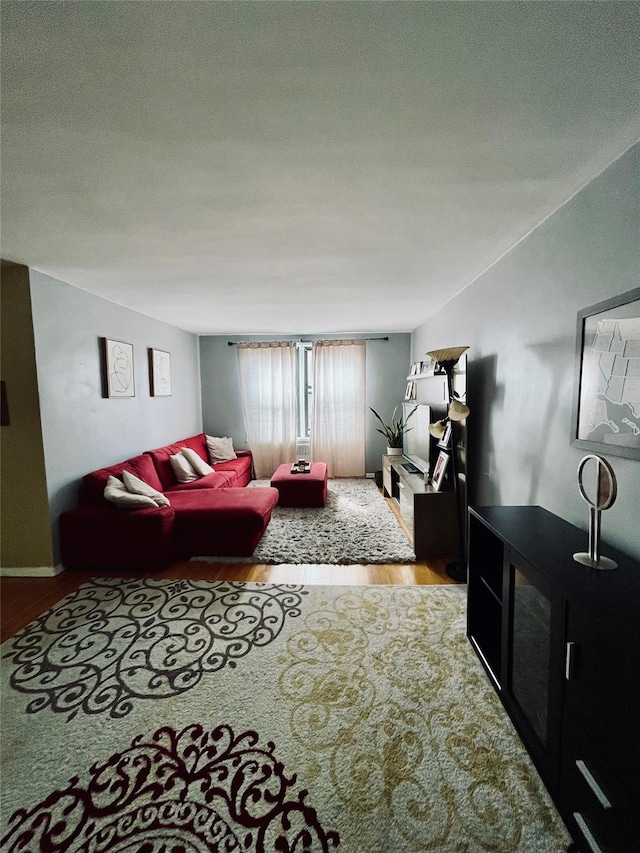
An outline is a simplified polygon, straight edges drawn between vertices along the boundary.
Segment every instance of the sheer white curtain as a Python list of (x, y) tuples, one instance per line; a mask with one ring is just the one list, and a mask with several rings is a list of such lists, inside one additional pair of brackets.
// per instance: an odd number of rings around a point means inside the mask
[(360, 477), (365, 475), (365, 379), (366, 345), (363, 339), (316, 341), (313, 345), (313, 410), (311, 432), (312, 459), (327, 462), (329, 477)]
[(295, 460), (296, 440), (297, 351), (295, 342), (242, 343), (237, 345), (244, 419), (250, 448), (252, 452), (256, 477), (271, 477), (278, 465)]

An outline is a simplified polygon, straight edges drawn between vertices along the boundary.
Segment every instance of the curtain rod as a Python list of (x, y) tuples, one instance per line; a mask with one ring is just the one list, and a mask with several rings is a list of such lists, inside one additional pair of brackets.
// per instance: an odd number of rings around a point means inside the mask
[[(227, 341), (228, 346), (233, 346), (238, 344), (253, 343), (271, 343), (268, 341)], [(388, 335), (383, 337), (371, 337), (365, 338), (362, 340), (369, 341), (389, 341)], [(296, 342), (301, 342), (305, 339), (299, 338), (301, 339), (295, 339)], [(278, 341), (272, 341), (275, 343)]]

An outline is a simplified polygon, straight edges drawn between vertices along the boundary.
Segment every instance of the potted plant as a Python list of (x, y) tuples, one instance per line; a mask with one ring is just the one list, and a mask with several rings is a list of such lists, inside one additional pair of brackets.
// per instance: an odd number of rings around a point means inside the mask
[(387, 455), (402, 455), (403, 435), (413, 427), (407, 427), (407, 423), (417, 410), (417, 407), (411, 410), (405, 419), (402, 415), (396, 419), (397, 406), (393, 411), (390, 423), (385, 423), (381, 417), (371, 406), (370, 409), (382, 425), (382, 429), (376, 428), (376, 431), (384, 435), (387, 441)]

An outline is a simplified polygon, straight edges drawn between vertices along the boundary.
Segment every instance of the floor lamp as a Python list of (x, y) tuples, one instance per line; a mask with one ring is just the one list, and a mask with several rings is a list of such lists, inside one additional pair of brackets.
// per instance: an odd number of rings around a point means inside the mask
[[(449, 405), (447, 416), (450, 421), (462, 421), (469, 413), (469, 408), (456, 397), (453, 388), (453, 371), (461, 356), (470, 347), (463, 346), (436, 350), (425, 353), (439, 364), (446, 374)], [(460, 490), (458, 478), (457, 463), (453, 431), (452, 429), (449, 437), (452, 475), (455, 498), (457, 533), (459, 555), (458, 560), (448, 564), (446, 568), (448, 576), (457, 581), (466, 581), (467, 572), (465, 558), (465, 545), (464, 528), (465, 520), (462, 513)], [(437, 435), (444, 432), (445, 422), (440, 422), (431, 426), (439, 428), (431, 434)]]

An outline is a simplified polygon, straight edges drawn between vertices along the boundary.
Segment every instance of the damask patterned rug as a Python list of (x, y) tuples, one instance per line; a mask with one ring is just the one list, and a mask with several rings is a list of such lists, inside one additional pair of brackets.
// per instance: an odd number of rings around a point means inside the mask
[[(327, 503), (323, 508), (297, 508), (276, 506), (264, 536), (250, 557), (205, 556), (192, 558), (199, 561), (218, 562), (249, 562), (273, 564), (370, 564), (415, 562), (415, 554), (395, 516), (373, 481), (365, 478), (329, 479)], [(270, 486), (270, 481), (262, 479), (250, 482), (249, 487)]]
[(2, 788), (0, 850), (59, 853), (206, 853), (228, 851), (295, 853), (338, 850), (347, 853), (401, 853), (405, 851), (562, 853), (570, 839), (464, 634), (465, 589), (455, 586), (410, 586), (310, 587), (218, 582), (108, 579), (87, 583), (2, 646)]

